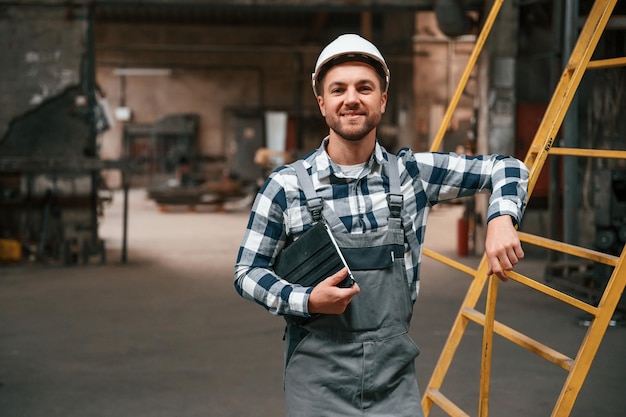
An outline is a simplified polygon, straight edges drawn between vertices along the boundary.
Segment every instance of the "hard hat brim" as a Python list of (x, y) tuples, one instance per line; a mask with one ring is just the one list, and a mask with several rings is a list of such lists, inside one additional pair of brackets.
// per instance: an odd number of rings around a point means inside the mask
[(316, 87), (321, 85), (324, 77), (330, 68), (337, 65), (348, 62), (361, 62), (367, 64), (373, 68), (379, 76), (382, 83), (383, 91), (387, 92), (389, 76), (388, 71), (379, 60), (369, 55), (359, 52), (357, 53), (349, 53), (333, 57), (329, 59), (321, 65), (316, 73), (312, 74), (314, 86), (314, 92), (318, 95)]

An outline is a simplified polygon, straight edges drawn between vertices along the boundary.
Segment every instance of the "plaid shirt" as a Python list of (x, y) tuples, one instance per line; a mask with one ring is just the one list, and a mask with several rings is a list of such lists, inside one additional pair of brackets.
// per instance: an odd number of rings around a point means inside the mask
[[(487, 221), (499, 215), (511, 215), (516, 223), (520, 221), (526, 198), (528, 171), (525, 165), (515, 158), (497, 155), (471, 157), (449, 153), (414, 153), (409, 149), (401, 149), (398, 156), (401, 191), (404, 197), (404, 219), (410, 218), (410, 225), (405, 225), (405, 233), (412, 233), (416, 238), (405, 238), (406, 242), (417, 241), (417, 245), (404, 244), (407, 281), (414, 303), (419, 289), (419, 270), (427, 217), (430, 208), (439, 202), (465, 196), (472, 196), (484, 190), (491, 191)], [(255, 301), (274, 314), (308, 316), (308, 298), (312, 288), (290, 284), (276, 275), (271, 268), (289, 236), (296, 236), (306, 230), (311, 222), (304, 195), (298, 183), (294, 168), (288, 165), (279, 168), (271, 174), (256, 197), (235, 266), (235, 288), (242, 297)], [(386, 196), (389, 191), (389, 180), (382, 174), (382, 165), (387, 164), (387, 151), (377, 143), (373, 155), (358, 179), (348, 178), (342, 173), (340, 167), (331, 161), (325, 150), (325, 140), (320, 149), (305, 156), (305, 165), (312, 173), (312, 179), (318, 196), (325, 200), (325, 206), (335, 212), (350, 233), (356, 234), (386, 229), (389, 212)]]

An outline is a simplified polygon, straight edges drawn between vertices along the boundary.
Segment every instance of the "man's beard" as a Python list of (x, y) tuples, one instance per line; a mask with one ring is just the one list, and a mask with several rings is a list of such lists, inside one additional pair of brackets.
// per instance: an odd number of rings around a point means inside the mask
[(377, 126), (380, 121), (381, 117), (373, 117), (367, 116), (364, 124), (355, 125), (351, 124), (343, 125), (340, 118), (327, 116), (326, 121), (330, 129), (334, 131), (340, 137), (348, 141), (356, 142), (361, 140), (371, 132)]

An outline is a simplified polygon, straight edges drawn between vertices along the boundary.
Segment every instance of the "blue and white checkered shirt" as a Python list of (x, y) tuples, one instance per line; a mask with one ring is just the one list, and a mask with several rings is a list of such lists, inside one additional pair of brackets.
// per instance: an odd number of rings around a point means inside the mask
[[(404, 197), (404, 211), (411, 221), (410, 227), (404, 226), (417, 238), (418, 246), (405, 244), (405, 259), (408, 285), (415, 303), (419, 288), (419, 269), (428, 211), (431, 207), (440, 202), (465, 196), (471, 196), (483, 191), (491, 191), (488, 212), (488, 221), (497, 216), (509, 214), (518, 224), (526, 200), (528, 171), (525, 165), (515, 158), (497, 155), (471, 157), (452, 153), (414, 153), (409, 149), (401, 149), (398, 156), (401, 191)], [(272, 266), (289, 236), (297, 236), (309, 227), (311, 218), (306, 206), (306, 199), (298, 183), (294, 168), (288, 165), (279, 168), (271, 174), (256, 197), (235, 266), (235, 288), (241, 296), (257, 302), (274, 314), (308, 316), (308, 299), (311, 288), (290, 284), (273, 273)], [(347, 178), (325, 152), (325, 140), (320, 148), (304, 157), (306, 168), (311, 168), (313, 184), (317, 193), (342, 221), (349, 233), (357, 234), (386, 229), (389, 212), (386, 196), (389, 191), (389, 183), (381, 168), (387, 161), (387, 151), (377, 143), (373, 155), (358, 178)], [(411, 237), (404, 241), (417, 241)]]

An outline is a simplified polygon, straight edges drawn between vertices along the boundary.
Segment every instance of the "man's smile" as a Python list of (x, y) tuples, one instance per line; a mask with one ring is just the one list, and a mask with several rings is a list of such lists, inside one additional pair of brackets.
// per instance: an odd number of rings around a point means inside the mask
[(349, 120), (356, 120), (364, 116), (364, 113), (358, 112), (346, 112), (342, 114), (342, 117)]

